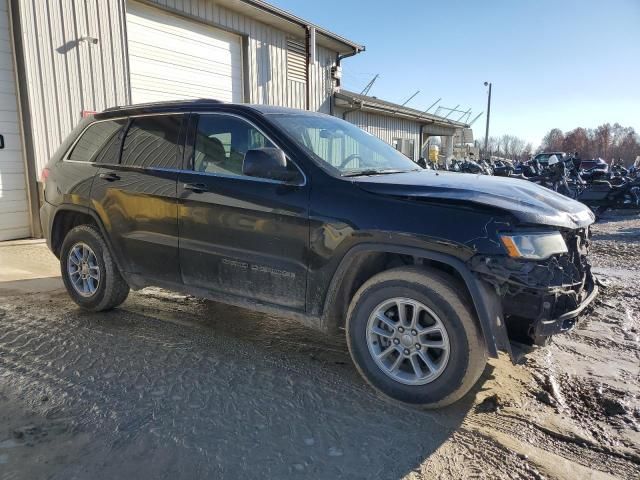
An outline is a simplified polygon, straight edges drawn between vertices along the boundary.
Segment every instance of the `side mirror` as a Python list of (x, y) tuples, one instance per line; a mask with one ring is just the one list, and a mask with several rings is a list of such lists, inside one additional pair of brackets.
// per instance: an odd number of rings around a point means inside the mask
[(424, 169), (427, 169), (428, 167), (426, 159), (424, 157), (420, 157), (417, 162), (418, 165)]
[(248, 176), (286, 182), (291, 182), (297, 179), (300, 175), (298, 171), (289, 169), (287, 165), (287, 160), (283, 151), (277, 148), (261, 148), (257, 149), (252, 149), (246, 152), (243, 163), (243, 174)]

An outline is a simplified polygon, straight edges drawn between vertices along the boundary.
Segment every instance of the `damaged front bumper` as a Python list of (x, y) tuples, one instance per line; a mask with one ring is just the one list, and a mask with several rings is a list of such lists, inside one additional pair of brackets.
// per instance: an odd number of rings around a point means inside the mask
[(491, 285), (499, 299), (502, 317), (510, 340), (528, 344), (544, 344), (549, 336), (570, 330), (576, 323), (583, 312), (594, 300), (598, 293), (598, 287), (587, 258), (588, 244), (587, 232), (579, 231), (566, 234), (565, 239), (569, 250), (566, 254), (554, 256), (544, 261), (518, 260), (505, 256), (474, 256), (470, 262), (471, 270), (481, 279)]

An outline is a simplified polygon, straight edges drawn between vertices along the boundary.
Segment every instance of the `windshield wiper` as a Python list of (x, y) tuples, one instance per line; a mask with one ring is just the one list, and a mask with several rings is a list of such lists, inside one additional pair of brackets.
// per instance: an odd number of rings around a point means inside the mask
[(363, 170), (347, 171), (340, 176), (347, 177), (365, 176), (378, 175), (392, 174), (399, 173), (405, 173), (414, 171), (418, 171), (419, 169), (408, 170), (396, 169), (384, 169), (380, 170), (372, 169), (367, 169)]

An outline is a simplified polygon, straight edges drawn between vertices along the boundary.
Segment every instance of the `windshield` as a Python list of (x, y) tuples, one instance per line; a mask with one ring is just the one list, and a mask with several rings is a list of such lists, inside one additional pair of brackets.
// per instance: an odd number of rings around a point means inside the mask
[(308, 152), (317, 160), (337, 170), (344, 176), (363, 174), (375, 174), (403, 172), (421, 169), (418, 165), (389, 145), (376, 137), (345, 121), (334, 117), (326, 116), (302, 114), (270, 114), (270, 118), (288, 133)]

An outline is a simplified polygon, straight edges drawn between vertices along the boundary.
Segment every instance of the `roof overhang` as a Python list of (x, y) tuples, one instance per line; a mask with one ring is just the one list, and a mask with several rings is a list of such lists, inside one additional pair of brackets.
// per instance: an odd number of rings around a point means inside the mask
[(316, 31), (316, 43), (341, 55), (346, 54), (358, 53), (365, 50), (364, 46), (354, 42), (301, 18), (261, 0), (216, 0), (217, 4), (237, 12), (283, 31), (299, 37), (304, 36), (308, 27), (313, 27)]
[(344, 90), (340, 90), (334, 94), (334, 98), (335, 106), (349, 110), (358, 110), (379, 115), (395, 117), (413, 121), (424, 126), (426, 133), (434, 135), (453, 135), (456, 129), (470, 128), (467, 124), (423, 112), (394, 103)]

